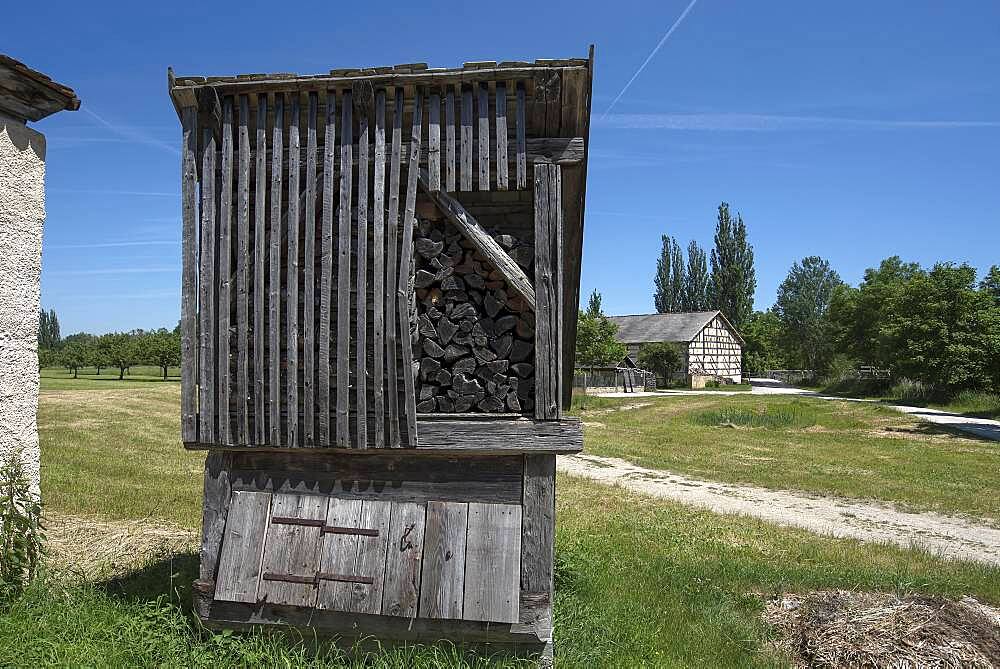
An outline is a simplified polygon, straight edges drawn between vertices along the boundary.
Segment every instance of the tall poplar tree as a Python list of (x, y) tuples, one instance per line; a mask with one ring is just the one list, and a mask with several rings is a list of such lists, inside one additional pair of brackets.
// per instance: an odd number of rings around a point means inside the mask
[(590, 295), (586, 312), (587, 316), (596, 317), (603, 315), (602, 306), (602, 295), (595, 289)]
[(744, 325), (753, 311), (753, 300), (756, 287), (753, 247), (748, 243), (746, 227), (739, 212), (732, 220), (728, 203), (722, 202), (719, 207), (715, 236), (715, 247), (711, 252), (711, 278), (709, 284), (709, 302), (711, 307), (722, 311), (733, 325), (738, 329)]
[(683, 300), (683, 307), (685, 311), (702, 311), (709, 308), (708, 295), (709, 276), (705, 251), (699, 247), (696, 241), (692, 240), (688, 246), (687, 268), (684, 281)]
[(683, 297), (685, 274), (683, 254), (676, 240), (664, 234), (661, 238), (661, 253), (657, 263), (657, 269), (654, 281), (655, 286), (654, 303), (657, 312), (666, 313), (677, 312), (683, 310)]
[(677, 242), (675, 238), (672, 238), (670, 251), (671, 259), (671, 274), (670, 281), (673, 306), (672, 311), (680, 312), (685, 310), (684, 304), (685, 272), (684, 256), (680, 246)]

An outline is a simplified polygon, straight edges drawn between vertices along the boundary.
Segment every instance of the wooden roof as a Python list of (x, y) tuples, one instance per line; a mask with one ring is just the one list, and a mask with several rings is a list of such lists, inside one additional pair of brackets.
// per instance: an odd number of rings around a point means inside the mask
[(80, 100), (72, 89), (56, 82), (47, 76), (6, 55), (0, 54), (0, 114), (12, 117), (22, 121), (37, 121), (57, 112), (65, 110), (75, 111), (80, 108)]
[(660, 342), (691, 342), (717, 315), (721, 317), (740, 344), (745, 341), (719, 310), (713, 311), (615, 316), (607, 317), (619, 327), (616, 337), (621, 343), (630, 344)]

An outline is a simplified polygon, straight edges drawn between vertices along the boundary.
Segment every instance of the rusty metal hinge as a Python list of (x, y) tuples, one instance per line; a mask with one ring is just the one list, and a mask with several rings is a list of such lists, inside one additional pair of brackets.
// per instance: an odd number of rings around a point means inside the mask
[(292, 574), (279, 574), (267, 572), (262, 575), (262, 580), (283, 582), (306, 585), (318, 586), (321, 580), (354, 583), (373, 585), (375, 580), (371, 577), (339, 574), (324, 572), (317, 572), (312, 576), (308, 576)]

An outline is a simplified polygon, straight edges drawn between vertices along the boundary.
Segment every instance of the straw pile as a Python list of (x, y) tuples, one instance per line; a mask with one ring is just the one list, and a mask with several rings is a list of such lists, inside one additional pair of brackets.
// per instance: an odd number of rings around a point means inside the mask
[(968, 597), (956, 602), (939, 597), (917, 595), (901, 596), (878, 593), (856, 593), (844, 591), (821, 591), (803, 595), (789, 594), (766, 602), (764, 617), (766, 621), (777, 629), (781, 638), (777, 645), (794, 657), (798, 667), (835, 668), (845, 667), (906, 669), (927, 667), (985, 669), (1000, 667), (1000, 610), (982, 604)]

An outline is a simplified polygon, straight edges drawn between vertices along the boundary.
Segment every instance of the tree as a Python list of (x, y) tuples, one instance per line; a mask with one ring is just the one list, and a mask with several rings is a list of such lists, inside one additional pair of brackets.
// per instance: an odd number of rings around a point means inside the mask
[(67, 342), (61, 349), (60, 354), (61, 364), (73, 373), (73, 379), (78, 378), (78, 369), (88, 363), (88, 353), (86, 346), (82, 340), (77, 339)]
[(747, 320), (741, 332), (745, 342), (743, 349), (743, 368), (749, 374), (759, 375), (770, 369), (779, 369), (784, 367), (785, 363), (781, 340), (781, 323), (776, 313), (772, 310), (761, 312), (754, 312)]
[(627, 352), (625, 346), (616, 340), (617, 325), (602, 315), (592, 316), (585, 312), (580, 312), (578, 319), (576, 357), (578, 365), (591, 367), (608, 365), (616, 363), (623, 359)]
[(692, 240), (688, 246), (687, 268), (684, 279), (683, 300), (683, 310), (688, 311), (703, 311), (709, 309), (708, 298), (708, 288), (709, 278), (705, 251), (699, 247), (696, 241)]
[(779, 287), (774, 308), (781, 324), (782, 338), (786, 344), (786, 348), (804, 368), (820, 371), (824, 370), (835, 349), (829, 311), (834, 292), (841, 283), (840, 278), (827, 261), (817, 256), (810, 256), (794, 264), (786, 278)]
[(595, 289), (590, 295), (586, 312), (587, 316), (596, 317), (602, 315), (602, 295)]
[(640, 366), (653, 372), (657, 376), (662, 378), (668, 383), (673, 374), (681, 367), (682, 357), (676, 346), (669, 342), (656, 342), (642, 345), (639, 350), (638, 361)]
[(756, 283), (753, 247), (748, 244), (746, 227), (739, 212), (734, 222), (731, 217), (728, 204), (724, 202), (719, 205), (715, 237), (715, 247), (711, 252), (711, 271), (708, 300), (711, 307), (722, 311), (736, 328), (740, 331), (753, 310), (753, 302)]
[(123, 380), (126, 370), (137, 362), (139, 349), (137, 345), (137, 337), (131, 333), (110, 333), (100, 337), (99, 346), (104, 360), (119, 369), (119, 380)]
[(57, 349), (61, 340), (58, 318), (54, 310), (46, 311), (40, 308), (39, 313), (38, 344), (39, 348), (44, 349)]
[(146, 334), (144, 338), (142, 359), (158, 366), (162, 373), (163, 381), (167, 380), (169, 367), (180, 365), (181, 349), (180, 336), (165, 329), (161, 329), (155, 332)]
[(980, 290), (988, 294), (999, 307), (1000, 305), (1000, 266), (992, 265), (987, 274), (979, 284)]
[(654, 280), (655, 287), (654, 298), (654, 305), (658, 313), (668, 313), (680, 311), (682, 307), (682, 300), (684, 281), (684, 272), (683, 257), (679, 246), (675, 240), (664, 234), (661, 238), (661, 253), (657, 263), (657, 268)]

